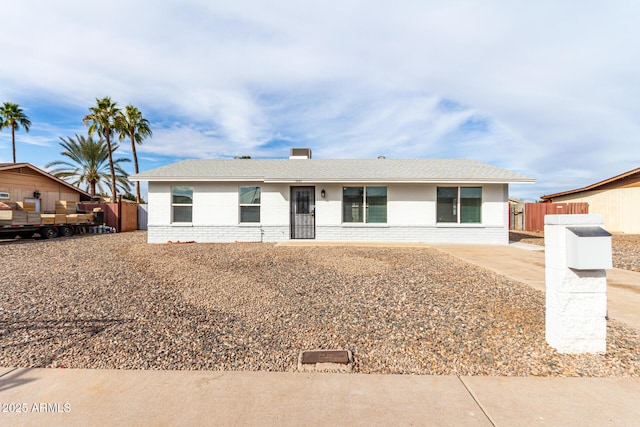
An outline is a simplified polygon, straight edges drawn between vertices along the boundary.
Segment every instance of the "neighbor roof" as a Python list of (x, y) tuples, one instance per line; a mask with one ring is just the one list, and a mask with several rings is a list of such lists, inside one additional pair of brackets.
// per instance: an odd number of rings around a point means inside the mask
[(252, 181), (278, 183), (331, 182), (415, 182), (460, 183), (468, 182), (481, 183), (534, 183), (534, 179), (524, 175), (474, 160), (464, 159), (388, 159), (235, 159), (213, 160), (186, 160), (131, 176), (129, 179), (136, 181)]
[(638, 175), (634, 178), (639, 178), (640, 180), (640, 167), (632, 170), (613, 177), (596, 183), (585, 187), (553, 194), (541, 196), (541, 199), (546, 200), (582, 192), (595, 190), (599, 189), (604, 190), (606, 186), (610, 188), (611, 184), (615, 184), (623, 180), (634, 177), (634, 175)]
[(88, 193), (75, 186), (48, 173), (28, 163), (0, 163), (0, 171), (10, 171), (14, 169), (27, 168), (32, 170), (58, 183), (67, 187), (72, 190), (77, 192), (85, 196), (90, 199), (92, 196)]

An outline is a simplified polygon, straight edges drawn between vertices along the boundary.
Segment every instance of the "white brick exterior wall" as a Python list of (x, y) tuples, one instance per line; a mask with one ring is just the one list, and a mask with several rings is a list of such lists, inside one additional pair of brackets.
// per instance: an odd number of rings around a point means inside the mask
[[(444, 243), (508, 244), (508, 236), (502, 228), (493, 227), (471, 228), (453, 228), (417, 226), (389, 227), (316, 226), (316, 241), (354, 242), (419, 242)], [(149, 225), (148, 230), (148, 243), (166, 243), (170, 241), (223, 242), (275, 242), (289, 240), (289, 225), (275, 226), (216, 226), (212, 225), (204, 226), (171, 226)]]
[(148, 243), (167, 243), (169, 240), (174, 242), (179, 241), (184, 242), (188, 241), (205, 242), (275, 242), (289, 239), (289, 231), (288, 226), (262, 226), (258, 225), (252, 226), (217, 226), (213, 225), (203, 226), (163, 226), (155, 225), (149, 226), (148, 235)]
[[(387, 224), (342, 224), (342, 184), (316, 184), (316, 241), (446, 242), (508, 244), (508, 186), (504, 184), (483, 184), (482, 224), (436, 224), (436, 184), (381, 184), (387, 186)], [(193, 222), (189, 224), (172, 223), (171, 183), (149, 182), (149, 195), (148, 242), (153, 243), (164, 243), (170, 241), (223, 242), (272, 242), (289, 240), (290, 184), (182, 182), (177, 185), (193, 187)], [(261, 224), (239, 224), (239, 186), (261, 186)], [(325, 199), (321, 198), (320, 191), (325, 189)], [(362, 184), (349, 183), (348, 186), (357, 186)]]

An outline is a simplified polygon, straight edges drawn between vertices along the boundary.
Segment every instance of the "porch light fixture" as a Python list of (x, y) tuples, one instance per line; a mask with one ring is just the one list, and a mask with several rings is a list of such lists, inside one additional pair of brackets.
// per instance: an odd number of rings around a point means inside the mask
[(323, 189), (322, 188), (320, 195), (322, 196), (320, 197), (324, 199), (326, 195), (326, 191)]
[(39, 199), (41, 195), (41, 193), (37, 190), (36, 189), (33, 193), (33, 197), (36, 199)]

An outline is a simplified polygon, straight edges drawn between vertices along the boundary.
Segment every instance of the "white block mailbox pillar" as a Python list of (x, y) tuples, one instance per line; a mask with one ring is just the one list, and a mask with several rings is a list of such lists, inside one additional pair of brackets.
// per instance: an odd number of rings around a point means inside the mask
[(612, 268), (611, 234), (602, 228), (603, 220), (602, 215), (545, 215), (545, 224), (546, 334), (546, 341), (560, 353), (606, 353), (606, 320), (607, 310), (606, 287), (606, 268)]

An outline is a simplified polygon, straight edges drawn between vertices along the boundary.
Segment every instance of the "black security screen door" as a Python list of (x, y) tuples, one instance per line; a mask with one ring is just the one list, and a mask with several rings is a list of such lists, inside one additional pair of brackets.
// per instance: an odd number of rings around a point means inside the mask
[(291, 239), (315, 239), (315, 187), (291, 187), (291, 202), (290, 215)]

